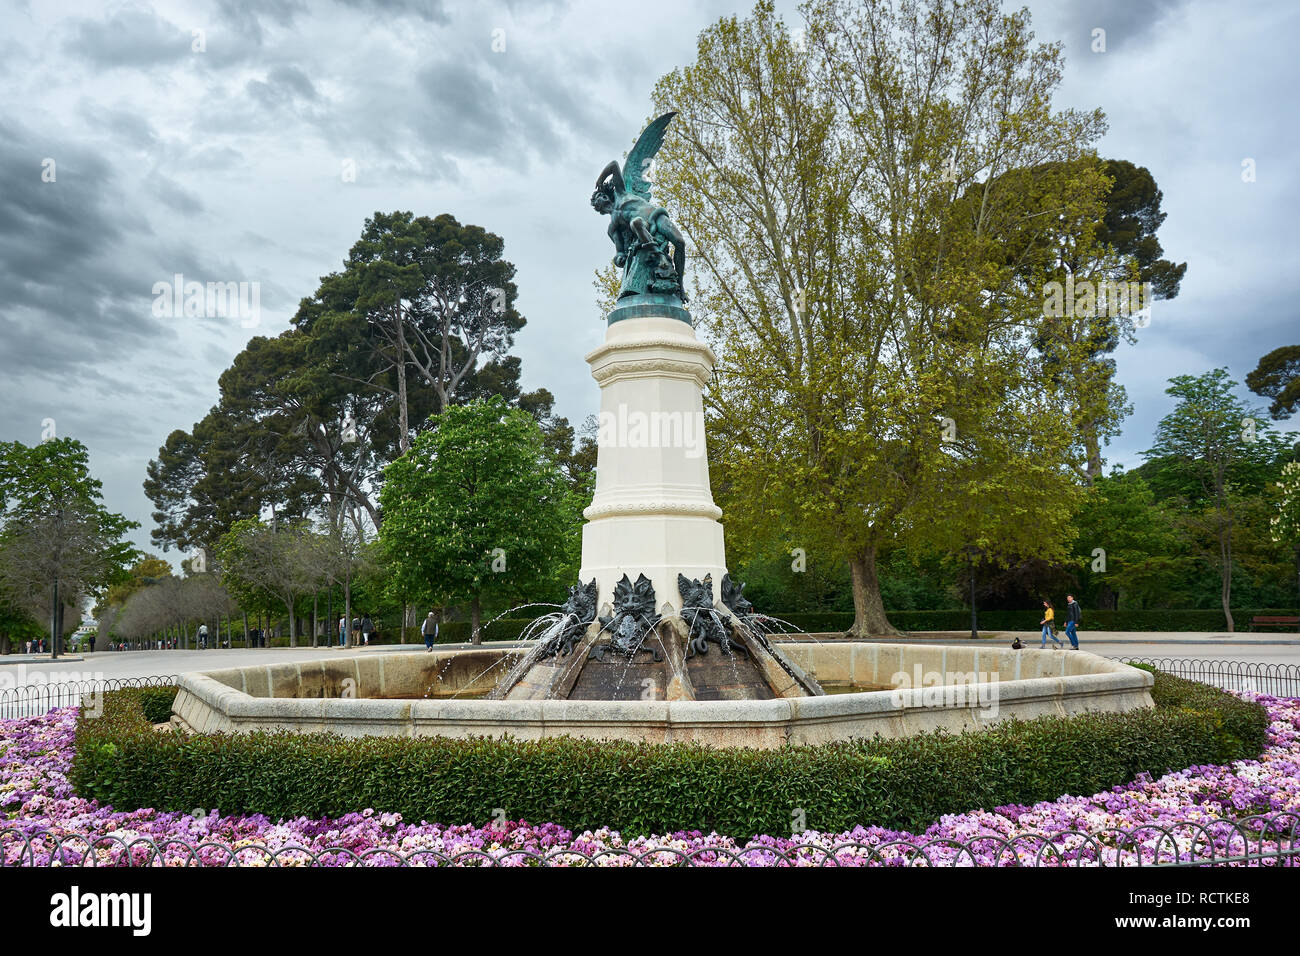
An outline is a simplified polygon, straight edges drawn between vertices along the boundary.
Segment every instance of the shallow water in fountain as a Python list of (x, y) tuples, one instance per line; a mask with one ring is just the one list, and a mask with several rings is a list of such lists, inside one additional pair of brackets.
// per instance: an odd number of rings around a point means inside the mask
[(894, 690), (896, 686), (889, 684), (829, 683), (822, 682), (821, 687), (827, 695), (837, 695), (890, 690)]
[[(490, 692), (490, 688), (477, 688), (457, 691), (431, 689), (425, 693), (422, 699), (439, 700), (455, 700), (482, 699)], [(364, 698), (371, 700), (386, 700), (417, 699), (405, 694), (398, 694), (384, 695), (380, 694)]]

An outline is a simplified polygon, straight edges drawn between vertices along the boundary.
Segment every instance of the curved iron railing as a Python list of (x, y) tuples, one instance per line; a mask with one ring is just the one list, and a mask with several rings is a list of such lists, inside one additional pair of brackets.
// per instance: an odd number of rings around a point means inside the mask
[(0, 719), (13, 719), (40, 716), (53, 709), (81, 704), (85, 696), (131, 687), (164, 686), (177, 683), (179, 679), (176, 675), (160, 675), (151, 677), (135, 677), (31, 684), (0, 690)]
[(923, 866), (1103, 867), (1300, 866), (1300, 814), (1286, 812), (1228, 820), (1175, 822), (1087, 832), (1078, 830), (1022, 834), (1014, 837), (980, 836), (967, 840), (893, 841), (881, 844), (847, 842), (830, 846), (769, 847), (630, 850), (616, 847), (593, 852), (570, 848), (437, 851), (430, 849), (402, 852), (385, 848), (357, 851), (339, 845), (313, 849), (300, 846), (273, 847), (254, 841), (191, 843), (175, 837), (158, 840), (142, 836), (71, 834), (39, 830), (28, 834), (17, 826), (0, 827), (0, 866), (110, 866), (114, 867), (201, 866), (209, 867), (436, 866)]
[(1131, 663), (1147, 664), (1163, 672), (1188, 679), (1210, 684), (1227, 690), (1255, 692), (1280, 697), (1300, 697), (1300, 665), (1294, 664), (1252, 662), (1212, 659), (1174, 658), (1158, 658), (1117, 656), (1110, 659)]

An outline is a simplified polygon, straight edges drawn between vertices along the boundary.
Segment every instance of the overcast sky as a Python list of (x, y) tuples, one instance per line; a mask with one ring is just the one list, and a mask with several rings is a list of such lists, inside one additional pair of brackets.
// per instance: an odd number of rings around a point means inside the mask
[[(229, 0), (117, 4), (5, 0), (0, 18), (0, 439), (36, 443), (48, 428), (86, 443), (109, 507), (143, 523), (136, 542), (147, 547), (151, 506), (141, 490), (146, 464), (172, 429), (191, 427), (217, 399), (217, 378), (251, 335), (280, 333), (298, 304), (342, 259), (374, 211), (448, 212), (504, 236), (528, 325), (516, 340), (527, 388), (546, 386), (575, 425), (598, 408), (598, 392), (581, 357), (602, 339), (590, 280), (612, 251), (588, 200), (597, 171), (626, 150), (650, 111), (649, 92), (659, 75), (692, 59), (696, 34), (720, 15), (748, 12), (749, 3), (690, 0), (628, 4), (582, 2), (444, 3), (409, 0)], [(1119, 375), (1135, 407), (1122, 435), (1106, 452), (1110, 461), (1136, 466), (1170, 400), (1162, 393), (1167, 377), (1226, 365), (1240, 381), (1264, 352), (1300, 339), (1292, 290), (1297, 269), (1297, 38), (1300, 10), (1293, 2), (1222, 3), (1073, 0), (1030, 4), (1036, 36), (1065, 43), (1068, 66), (1058, 105), (1104, 109), (1110, 125), (1099, 151), (1149, 167), (1164, 193), (1166, 257), (1190, 263), (1178, 299), (1157, 305), (1138, 345), (1118, 353)], [(188, 280), (260, 283), (260, 319), (154, 316), (154, 285), (180, 273)], [(1106, 30), (1106, 52), (1092, 52), (1093, 29)], [(1242, 182), (1245, 159), (1254, 160), (1256, 182)]]

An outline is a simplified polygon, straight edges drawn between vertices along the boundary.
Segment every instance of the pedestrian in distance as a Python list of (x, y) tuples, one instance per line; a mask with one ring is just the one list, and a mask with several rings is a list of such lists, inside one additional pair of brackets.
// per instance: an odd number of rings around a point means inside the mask
[(1081, 621), (1081, 609), (1071, 593), (1067, 596), (1066, 619), (1066, 633), (1073, 650), (1078, 650), (1079, 646), (1076, 628)]
[(438, 636), (439, 628), (434, 612), (429, 612), (425, 620), (422, 625), (422, 633), (426, 646), (426, 651), (431, 652)]
[(1039, 623), (1042, 627), (1042, 642), (1039, 649), (1044, 649), (1047, 645), (1048, 637), (1052, 639), (1054, 649), (1058, 649), (1064, 646), (1054, 632), (1054, 609), (1050, 600), (1044, 600), (1043, 605), (1045, 609), (1044, 619)]
[(338, 627), (338, 646), (342, 647), (346, 645), (347, 626), (346, 615), (339, 618)]
[(88, 642), (89, 652), (93, 653), (95, 649), (96, 641), (96, 635), (92, 633), (88, 638)]
[(362, 616), (361, 626), (362, 642), (363, 646), (368, 646), (370, 640), (370, 636), (373, 630), (373, 623), (368, 614)]

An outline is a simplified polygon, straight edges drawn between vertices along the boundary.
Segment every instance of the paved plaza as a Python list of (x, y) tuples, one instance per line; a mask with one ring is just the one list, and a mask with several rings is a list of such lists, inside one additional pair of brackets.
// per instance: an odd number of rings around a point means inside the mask
[[(48, 656), (10, 655), (0, 658), (0, 687), (66, 680), (97, 680), (163, 676), (219, 669), (292, 662), (333, 659), (345, 654), (379, 654), (421, 650), (421, 644), (404, 644), (343, 649), (329, 647), (187, 650), (156, 650), (73, 654), (52, 662)], [(1194, 632), (1080, 632), (1081, 649), (1107, 657), (1127, 656), (1157, 658), (1234, 660), (1246, 662), (1300, 665), (1300, 636), (1286, 633), (1242, 633), (1234, 635)], [(998, 632), (998, 636), (975, 641), (949, 634), (885, 640), (892, 642), (939, 642), (952, 645), (1003, 646), (1011, 641), (1011, 632)], [(1038, 632), (1017, 632), (1028, 648), (1038, 648)], [(462, 648), (471, 645), (438, 645), (441, 649)]]

